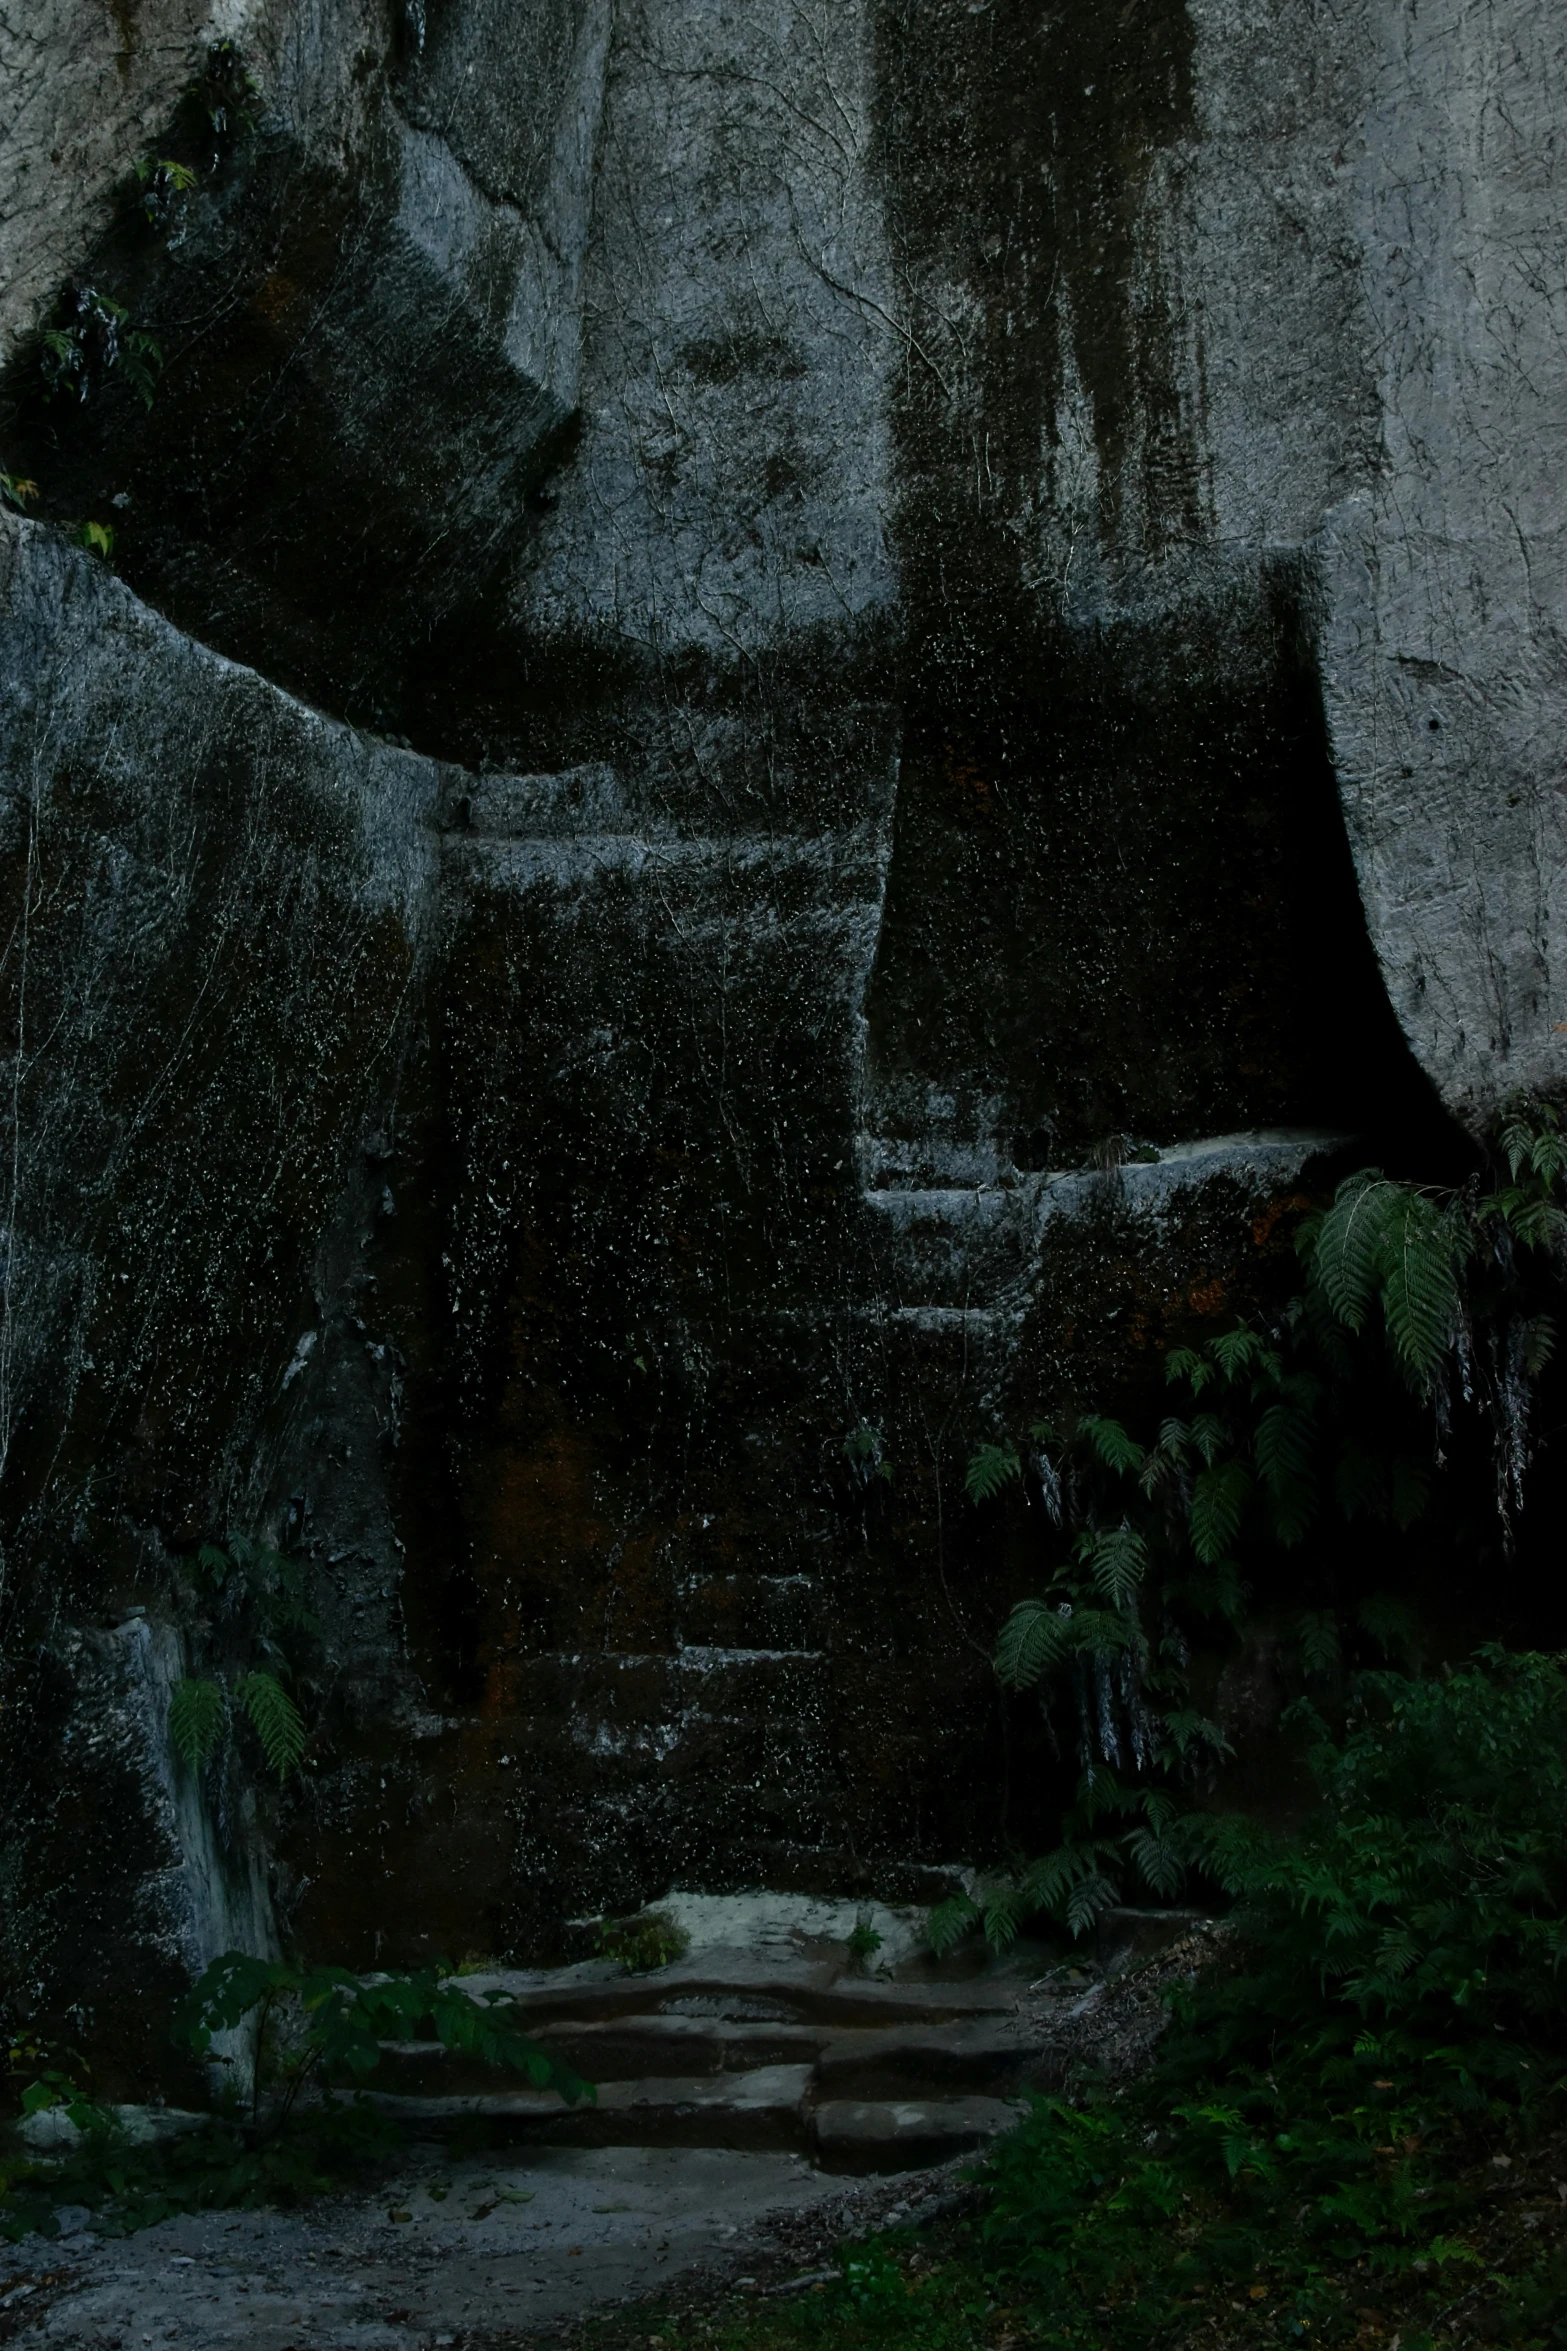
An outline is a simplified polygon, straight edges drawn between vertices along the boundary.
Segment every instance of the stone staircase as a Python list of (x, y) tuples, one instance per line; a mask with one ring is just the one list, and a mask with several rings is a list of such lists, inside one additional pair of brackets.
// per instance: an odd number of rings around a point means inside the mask
[(1181, 1208), (1196, 1188), (1220, 1178), (1251, 1193), (1258, 1204), (1296, 1178), (1306, 1162), (1342, 1147), (1347, 1137), (1318, 1130), (1259, 1129), (1170, 1145), (1112, 1168), (1077, 1167), (1044, 1172), (1015, 1170), (994, 1145), (944, 1142), (934, 1134), (918, 1145), (864, 1132), (856, 1139), (860, 1174), (892, 1317), (937, 1336), (949, 1328), (962, 1331), (971, 1343), (1004, 1342), (1036, 1297), (1040, 1263), (1057, 1227), (1070, 1227), (1109, 1205), (1125, 1216), (1158, 1222)]
[[(916, 1946), (916, 1914), (872, 1909), (889, 1958), (873, 1971), (856, 1968), (845, 1949), (856, 1906), (770, 1897), (773, 1914), (796, 1912), (801, 1924), (762, 1943), (710, 1941), (654, 1972), (627, 1974), (600, 1960), (549, 1971), (498, 1970), (465, 1978), (475, 1995), (498, 1989), (513, 1995), (534, 2037), (597, 2086), (597, 2100), (574, 2105), (428, 2042), (388, 2048), (374, 2091), (379, 2104), (420, 2137), (443, 2137), (479, 2125), (492, 2142), (588, 2147), (674, 2146), (791, 2153), (830, 2173), (892, 2172), (933, 2164), (982, 2147), (1017, 2118), (1021, 2091), (1049, 2077), (1054, 2030), (1092, 1988), (1093, 1974), (1056, 1968), (1044, 1947), (1020, 1944), (1003, 1961), (975, 1952), (938, 1963)], [(685, 1907), (706, 1903), (723, 1933), (724, 1898), (685, 1898)]]

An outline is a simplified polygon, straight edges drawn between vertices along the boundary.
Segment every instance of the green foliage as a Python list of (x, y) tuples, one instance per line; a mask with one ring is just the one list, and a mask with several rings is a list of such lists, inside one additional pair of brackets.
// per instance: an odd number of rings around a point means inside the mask
[(190, 166), (178, 160), (148, 156), (137, 160), (136, 177), (140, 189), (139, 206), (149, 226), (160, 229), (168, 225), (177, 210), (179, 199), (195, 187), (197, 174)]
[(863, 1422), (843, 1439), (843, 1454), (860, 1478), (868, 1483), (873, 1477), (891, 1483), (893, 1476), (892, 1464), (884, 1457), (881, 1431)]
[(107, 560), (112, 557), (116, 534), (111, 526), (90, 519), (78, 525), (73, 535), (81, 546)]
[[(1016, 1603), (996, 1639), (995, 1671), (1008, 1689), (1040, 1688), (1047, 1716), (1065, 1699), (1087, 1788), (1101, 1775), (1109, 1803), (1141, 1803), (1140, 1790), (1193, 1784), (1223, 1743), (1190, 1701), (1187, 1662), (1195, 1645), (1244, 1624), (1251, 1590), (1280, 1591), (1280, 1554), (1294, 1554), (1283, 1664), (1298, 1690), (1327, 1682), (1373, 1654), (1410, 1660), (1417, 1636), (1408, 1606), (1385, 1593), (1356, 1593), (1345, 1568), (1344, 1527), (1357, 1521), (1404, 1534), (1427, 1514), (1456, 1385), (1491, 1421), (1503, 1518), (1522, 1498), (1530, 1381), (1548, 1357), (1554, 1331), (1526, 1286), (1554, 1276), (1554, 1259), (1530, 1272), (1530, 1253), (1558, 1246), (1554, 1190), (1567, 1179), (1567, 1134), (1551, 1108), (1513, 1109), (1501, 1132), (1513, 1184), (1445, 1196), (1362, 1169), (1298, 1234), (1303, 1287), (1267, 1327), (1239, 1326), (1166, 1356), (1170, 1408), (1149, 1427), (1087, 1412), (1060, 1436), (1033, 1422), (1030, 1435), (1055, 1449), (1032, 1465), (1065, 1551), (1034, 1593)], [(1004, 1941), (1033, 1890), (1052, 1913), (1080, 1931), (1115, 1886), (1140, 1881), (1150, 1891), (1181, 1882), (1168, 1838), (1134, 1826), (1116, 1831), (1114, 1855), (1084, 1817), (1043, 1872), (1015, 1872), (966, 1908), (944, 1905), (934, 1926), (939, 1941), (977, 1925)], [(1024, 1475), (1020, 1450), (992, 1441), (969, 1464), (969, 1493), (987, 1500)]]
[(689, 1934), (674, 1921), (656, 1910), (628, 1918), (603, 1920), (598, 1927), (597, 1944), (599, 1955), (618, 1964), (625, 1973), (650, 1972), (674, 1963), (689, 1949)]
[(1514, 1182), (1479, 1204), (1478, 1215), (1497, 1218), (1527, 1245), (1545, 1248), (1560, 1256), (1567, 1239), (1567, 1217), (1556, 1197), (1567, 1182), (1567, 1135), (1555, 1105), (1514, 1101), (1504, 1115), (1498, 1138)]
[(188, 1570), (197, 1594), (216, 1611), (204, 1641), (220, 1672), (184, 1678), (171, 1693), (168, 1726), (171, 1745), (187, 1768), (200, 1772), (217, 1751), (236, 1713), (249, 1720), (267, 1763), (281, 1780), (301, 1766), (309, 1736), (301, 1709), (285, 1684), (298, 1678), (301, 1651), (320, 1631), (319, 1621), (307, 1603), (308, 1569), (268, 1545), (234, 1536), (226, 1548), (209, 1542), (200, 1547)]
[(979, 1446), (970, 1458), (965, 1474), (965, 1490), (971, 1502), (979, 1504), (990, 1500), (1022, 1476), (1022, 1464), (1016, 1449), (1010, 1446), (986, 1443)]
[(1567, 1660), (1489, 1649), (1449, 1679), (1415, 1680), (1384, 1671), (1359, 1677), (1350, 1729), (1337, 1740), (1314, 1708), (1298, 1707), (1323, 1808), (1303, 1837), (1290, 1841), (1227, 1818), (1188, 1821), (1185, 1839), (1221, 1886), (1239, 1901), (1265, 1970), (1224, 1989), (1224, 2048), (1296, 2023), (1324, 2059), (1358, 2052), (1383, 2065), (1416, 2069), (1426, 2094), (1453, 2106), (1529, 2107), (1549, 2090), (1552, 2050), (1567, 2049), (1562, 1971), (1567, 1958)]
[(117, 2128), (115, 2117), (109, 2110), (91, 2100), (71, 2075), (57, 2068), (45, 2067), (23, 2090), (20, 2100), (20, 2111), (26, 2117), (57, 2110), (81, 2133), (100, 2139), (111, 2136)]
[(1234, 1962), (1211, 1968), (1178, 2004), (1178, 2021), (1150, 2080), (1118, 2095), (1089, 2087), (1074, 2101), (1047, 2099), (995, 2155), (983, 2232), (994, 2268), (1047, 2332), (1130, 2346), (1186, 2332), (1204, 2292), (1248, 2276), (1295, 2310), (1293, 2332), (1314, 2334), (1342, 2268), (1361, 2268), (1361, 2297), (1428, 2270), (1443, 2302), (1442, 2268), (1476, 2259), (1459, 2234), (1468, 2215), (1458, 2174), (1466, 2152), (1524, 2145), (1559, 2118), (1567, 2031), (1561, 1972), (1567, 1933), (1567, 1662), (1491, 1651), (1444, 1682), (1368, 1674), (1356, 1686), (1354, 1719), (1340, 1739), (1307, 1712), (1321, 1811), (1295, 1841), (1215, 1819), (1204, 1829), (1210, 1861), (1242, 1904)]
[(1327, 1212), (1303, 1229), (1300, 1245), (1314, 1280), (1338, 1320), (1350, 1331), (1359, 1332), (1374, 1300), (1380, 1300), (1390, 1348), (1413, 1382), (1427, 1391), (1457, 1332), (1460, 1312), (1459, 1270), (1473, 1251), (1474, 1234), (1456, 1199), (1440, 1200), (1427, 1189), (1391, 1181), (1373, 1168), (1344, 1180)]
[(235, 1696), (253, 1723), (269, 1764), (281, 1778), (298, 1765), (306, 1746), (306, 1734), (300, 1713), (275, 1676), (258, 1668), (243, 1676), (235, 1686)]
[(0, 499), (18, 511), (24, 510), (27, 504), (37, 500), (40, 494), (38, 484), (35, 480), (0, 470)]
[(223, 1686), (215, 1681), (191, 1677), (183, 1678), (171, 1692), (168, 1716), (168, 1736), (176, 1754), (192, 1771), (199, 1771), (220, 1740), (228, 1722), (228, 1704)]
[(161, 348), (151, 336), (131, 325), (129, 310), (95, 287), (78, 289), (68, 324), (47, 328), (41, 337), (40, 370), (46, 402), (62, 394), (82, 402), (112, 376), (118, 376), (149, 410), (164, 363)]
[(883, 1939), (868, 1917), (863, 1915), (856, 1919), (856, 1924), (846, 1940), (846, 1947), (851, 1966), (861, 1970), (868, 1966), (881, 1946)]
[(257, 127), (259, 90), (236, 43), (228, 39), (209, 45), (199, 72), (186, 86), (183, 95), (187, 116), (199, 126), (210, 146), (211, 168), (217, 170), (227, 155)]
[(63, 2155), (7, 2164), (0, 2171), (0, 2240), (17, 2243), (31, 2232), (48, 2239), (59, 2235), (61, 2208), (87, 2207), (99, 2236), (120, 2237), (185, 2212), (276, 2204), (293, 2205), (358, 2184), (366, 2168), (392, 2156), (403, 2144), (400, 2131), (365, 2100), (355, 2098), (318, 2103), (293, 2115), (284, 2128), (260, 2129), (232, 2117), (214, 2117), (162, 2143), (131, 2143), (116, 2129), (88, 2131), (82, 2143)]
[(997, 2345), (1069, 2351), (1276, 2351), (1276, 2347), (1503, 2342), (1518, 2351), (1556, 2351), (1567, 2337), (1567, 2272), (1559, 2205), (1567, 2018), (1562, 1965), (1567, 1916), (1567, 1659), (1490, 1651), (1445, 1680), (1368, 1673), (1352, 1685), (1348, 1725), (1338, 1735), (1303, 1710), (1320, 1806), (1294, 1839), (1214, 1820), (1206, 1832), (1240, 1906), (1193, 1986), (1175, 1995), (1175, 2022), (1150, 2067), (1120, 2088), (1081, 2073), (997, 2142), (979, 2173), (977, 2205), (916, 2245), (907, 2231), (857, 2239), (840, 2250), (839, 2276), (796, 2298), (753, 2297), (695, 2321), (661, 2320), (657, 2339), (671, 2351), (780, 2351), (886, 2343), (904, 2351), (994, 2351)]
[(556, 2089), (571, 2102), (594, 2096), (590, 2085), (522, 2031), (516, 2001), (500, 1989), (474, 1995), (448, 1972), (431, 1969), (362, 1979), (338, 1968), (304, 1969), (231, 1951), (209, 1965), (182, 2008), (178, 2036), (199, 2056), (210, 2051), (215, 2034), (231, 2032), (249, 2020), (253, 2029), (253, 2109), (259, 2114), (269, 2077), (280, 2085), (277, 2120), (285, 2119), (303, 2091), (364, 2079), (378, 2064), (383, 2042), (416, 2039), (426, 2023), (447, 2049), (525, 2073), (535, 2087)]

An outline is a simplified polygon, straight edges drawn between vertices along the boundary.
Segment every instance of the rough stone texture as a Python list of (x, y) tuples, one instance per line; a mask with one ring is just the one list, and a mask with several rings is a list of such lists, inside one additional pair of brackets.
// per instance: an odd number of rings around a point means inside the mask
[[(102, 1641), (140, 1604), (164, 1681), (197, 1627), (183, 1559), (211, 1532), (265, 1528), (313, 1560), (326, 1627), (310, 1774), (247, 1817), (236, 1782), (180, 1824), (144, 1698), (103, 1701), (143, 1760), (121, 1872), (164, 1886), (144, 1925), (146, 1995), (244, 1916), (260, 1837), (280, 1933), (350, 1961), (563, 1948), (577, 1919), (694, 1883), (922, 1898), (948, 1863), (1048, 1822), (1060, 1779), (1027, 1726), (1003, 1774), (986, 1650), (1038, 1555), (985, 1543), (953, 1500), (963, 1452), (1016, 1405), (1067, 1405), (1155, 1380), (1162, 1347), (1268, 1291), (1281, 1202), (1347, 1130), (1397, 1158), (1443, 1124), (1409, 1051), (1471, 1126), (1520, 1082), (1551, 1083), (1562, 569), (1550, 500), (1564, 393), (1554, 133), (1564, 32), (1544, 0), (1315, 15), (1268, 0), (987, 0), (414, 0), (395, 11), (283, 0), (202, 23), (149, 1), (68, 74), (64, 8), (0, 18), (22, 128), (0, 186), (9, 336), (43, 317), (67, 272), (126, 301), (169, 362), (149, 414), (114, 376), (49, 405), (23, 341), (0, 402), (5, 465), (39, 479), (43, 524), (6, 527), (3, 687), (13, 1132), (2, 1375), (8, 1736), (40, 1760), (8, 1783), (7, 1862), (59, 1966), (27, 1995), (71, 2007), (102, 1927), (50, 1885), (49, 1743), (95, 1699)], [(232, 31), (255, 60), (264, 119), (214, 165), (177, 98), (196, 39)], [(153, 134), (200, 182), (156, 232), (114, 197), (114, 173)], [(117, 581), (63, 536), (86, 517), (115, 523)], [(109, 1796), (82, 1799), (82, 1879), (116, 1826)], [(873, 1428), (893, 1480), (857, 1474), (842, 1440)]]
[(1508, 1088), (1560, 1088), (1567, 1042), (1561, 962), (1567, 721), (1567, 569), (1560, 489), (1567, 457), (1567, 270), (1556, 229), (1563, 205), (1567, 29), (1556, 9), (1448, 3), (1431, 10), (1390, 11), (1380, 20), (1357, 157), (1356, 217), (1378, 403), (1379, 463), (1368, 481), (1326, 517), (1322, 535), (1323, 659), (1327, 712), (1368, 915), (1394, 1004), (1422, 1062), (1459, 1114), (1479, 1122)]

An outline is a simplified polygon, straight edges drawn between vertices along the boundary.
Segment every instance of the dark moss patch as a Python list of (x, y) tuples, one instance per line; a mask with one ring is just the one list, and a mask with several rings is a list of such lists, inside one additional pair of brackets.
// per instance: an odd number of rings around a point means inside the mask
[(280, 138), (257, 142), (188, 199), (181, 235), (165, 240), (132, 208), (86, 265), (83, 279), (112, 293), (161, 347), (165, 365), (150, 412), (111, 376), (88, 400), (44, 399), (35, 360), (26, 354), (6, 380), (7, 444), (41, 485), (45, 516), (112, 521), (116, 567), (138, 592), (192, 634), (334, 713), (382, 731), (401, 731), (408, 691), (438, 620), (512, 563), (529, 528), (541, 483), (572, 450), (575, 423), (544, 389), (519, 376), (487, 324), (396, 227), (395, 201), (368, 176), (339, 181)]

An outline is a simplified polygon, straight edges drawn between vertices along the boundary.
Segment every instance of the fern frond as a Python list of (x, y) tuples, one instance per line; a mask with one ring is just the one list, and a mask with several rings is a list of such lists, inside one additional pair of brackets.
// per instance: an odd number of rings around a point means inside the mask
[(1279, 1541), (1288, 1548), (1301, 1539), (1315, 1513), (1316, 1493), (1312, 1474), (1315, 1427), (1312, 1415), (1292, 1403), (1280, 1401), (1267, 1407), (1258, 1420), (1253, 1449), (1260, 1481), (1270, 1503), (1274, 1531)]
[(981, 1504), (993, 1498), (1021, 1476), (1021, 1461), (1015, 1449), (1009, 1445), (987, 1443), (978, 1447), (971, 1457), (965, 1473), (965, 1490), (972, 1503)]
[(1230, 1741), (1220, 1725), (1193, 1709), (1177, 1709), (1163, 1716), (1161, 1727), (1166, 1738), (1170, 1755), (1177, 1759), (1185, 1759), (1195, 1751), (1205, 1750), (1211, 1755), (1222, 1759), (1232, 1752)]
[(1068, 1647), (1088, 1657), (1107, 1657), (1120, 1654), (1133, 1646), (1136, 1637), (1134, 1628), (1126, 1615), (1117, 1610), (1077, 1606), (1065, 1621)]
[(1117, 1884), (1100, 1874), (1096, 1873), (1081, 1879), (1068, 1898), (1065, 1911), (1065, 1925), (1075, 1939), (1092, 1927), (1102, 1912), (1114, 1906), (1121, 1896)]
[(1192, 1420), (1190, 1434), (1192, 1443), (1205, 1465), (1211, 1466), (1222, 1447), (1231, 1442), (1232, 1435), (1229, 1423), (1219, 1415), (1212, 1413), (1198, 1413)]
[(1260, 1480), (1276, 1494), (1280, 1495), (1311, 1476), (1314, 1424), (1310, 1415), (1291, 1404), (1280, 1402), (1268, 1406), (1260, 1416), (1254, 1442), (1254, 1452)]
[(996, 1646), (995, 1665), (998, 1676), (1007, 1687), (1019, 1689), (1033, 1685), (1065, 1652), (1068, 1645), (1067, 1620), (1059, 1610), (1035, 1598), (1018, 1603), (1002, 1628)]
[(1389, 1181), (1379, 1169), (1364, 1169), (1344, 1179), (1308, 1244), (1307, 1267), (1338, 1320), (1352, 1331), (1360, 1331), (1372, 1299), (1379, 1256), (1390, 1219), (1405, 1188)]
[(307, 1742), (304, 1723), (292, 1699), (273, 1675), (257, 1669), (245, 1675), (237, 1685), (235, 1694), (253, 1724), (269, 1765), (283, 1778), (300, 1763)]
[(1461, 1309), (1455, 1267), (1465, 1243), (1456, 1220), (1420, 1191), (1397, 1186), (1401, 1197), (1385, 1222), (1377, 1263), (1386, 1327), (1396, 1356), (1422, 1387), (1427, 1387), (1450, 1343)]
[(1002, 1884), (986, 1888), (982, 1903), (984, 1932), (987, 1945), (998, 1954), (1007, 1951), (1015, 1941), (1028, 1910), (1022, 1891), (1015, 1885)]
[(951, 1950), (981, 1923), (983, 1914), (978, 1906), (968, 1895), (959, 1893), (932, 1909), (926, 1924), (926, 1939), (929, 1947), (938, 1957)]
[(1194, 1396), (1199, 1395), (1214, 1375), (1213, 1366), (1197, 1351), (1187, 1348), (1171, 1350), (1166, 1359), (1166, 1378), (1169, 1385), (1184, 1381), (1189, 1385)]
[(1110, 1607), (1126, 1611), (1144, 1578), (1148, 1562), (1146, 1545), (1141, 1535), (1125, 1521), (1119, 1528), (1080, 1537), (1077, 1554), (1087, 1567), (1097, 1593)]
[(1362, 1601), (1357, 1612), (1360, 1625), (1387, 1655), (1396, 1650), (1407, 1651), (1413, 1646), (1416, 1626), (1415, 1616), (1409, 1606), (1392, 1595), (1382, 1593), (1370, 1595)]
[(1390, 1511), (1395, 1524), (1401, 1531), (1406, 1531), (1424, 1515), (1429, 1501), (1430, 1482), (1426, 1467), (1422, 1462), (1407, 1455), (1399, 1455), (1393, 1460), (1390, 1484)]
[(191, 1771), (199, 1770), (221, 1737), (227, 1718), (227, 1702), (222, 1686), (212, 1680), (184, 1677), (171, 1691), (168, 1713), (168, 1734), (175, 1752)]
[(1194, 1482), (1189, 1521), (1192, 1546), (1202, 1564), (1213, 1566), (1224, 1558), (1238, 1533), (1252, 1480), (1244, 1464), (1235, 1458), (1203, 1470)]
[(1157, 1895), (1172, 1897), (1180, 1893), (1186, 1882), (1186, 1864), (1176, 1839), (1150, 1826), (1130, 1832), (1126, 1841), (1129, 1857), (1150, 1891)]
[(1078, 1425), (1079, 1434), (1085, 1436), (1103, 1463), (1118, 1474), (1126, 1474), (1140, 1469), (1145, 1457), (1143, 1448), (1118, 1420), (1098, 1415), (1083, 1416)]
[(1304, 1611), (1296, 1618), (1294, 1630), (1302, 1666), (1309, 1676), (1327, 1675), (1336, 1668), (1340, 1660), (1341, 1648), (1337, 1622), (1331, 1611)]
[(1234, 1384), (1243, 1373), (1268, 1363), (1270, 1352), (1256, 1332), (1243, 1325), (1217, 1336), (1208, 1343), (1207, 1351), (1227, 1383)]

